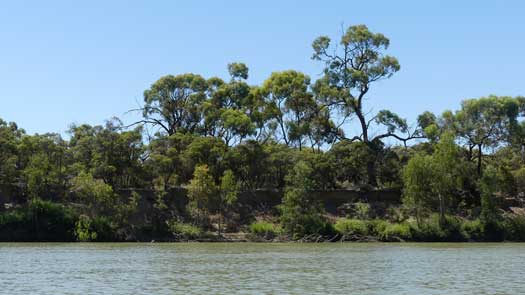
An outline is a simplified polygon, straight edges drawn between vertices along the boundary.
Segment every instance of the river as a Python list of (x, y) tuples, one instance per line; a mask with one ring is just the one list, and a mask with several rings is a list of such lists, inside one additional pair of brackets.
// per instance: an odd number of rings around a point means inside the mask
[(50, 243), (0, 243), (0, 294), (227, 294), (499, 294), (525, 294), (525, 244), (502, 243), (498, 244), (444, 244), (421, 243), (417, 244), (347, 243), (316, 244), (194, 243), (155, 244), (139, 243), (85, 243), (54, 244)]

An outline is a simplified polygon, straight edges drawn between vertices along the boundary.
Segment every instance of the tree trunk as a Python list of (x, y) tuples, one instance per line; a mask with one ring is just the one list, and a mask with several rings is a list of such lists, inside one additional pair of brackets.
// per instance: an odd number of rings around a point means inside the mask
[(364, 116), (360, 110), (356, 110), (356, 116), (358, 117), (362, 130), (362, 138), (363, 142), (367, 143), (369, 142), (368, 133), (368, 127)]
[(477, 166), (477, 170), (478, 176), (481, 176), (482, 172), (482, 144), (478, 144), (478, 153)]
[(446, 223), (445, 214), (444, 198), (443, 198), (441, 194), (438, 195), (439, 201), (439, 210), (440, 212), (439, 223), (441, 227), (444, 227)]
[(376, 167), (375, 162), (372, 158), (372, 160), (369, 159), (367, 162), (367, 166), (368, 184), (371, 186), (375, 188), (377, 188), (378, 184), (377, 182)]

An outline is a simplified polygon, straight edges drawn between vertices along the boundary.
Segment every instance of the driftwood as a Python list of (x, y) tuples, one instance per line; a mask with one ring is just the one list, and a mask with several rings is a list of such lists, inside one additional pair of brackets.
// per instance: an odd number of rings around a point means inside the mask
[(380, 241), (377, 238), (377, 237), (365, 235), (351, 234), (353, 235), (343, 235), (339, 241), (340, 242), (347, 242), (345, 241), (352, 242), (376, 242)]

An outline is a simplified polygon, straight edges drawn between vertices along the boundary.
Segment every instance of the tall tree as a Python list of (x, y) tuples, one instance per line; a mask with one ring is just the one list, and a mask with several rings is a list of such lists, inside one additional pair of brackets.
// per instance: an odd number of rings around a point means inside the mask
[(430, 156), (417, 155), (409, 161), (403, 172), (405, 188), (404, 191), (404, 202), (414, 206), (418, 211), (422, 208), (438, 209), (441, 226), (446, 223), (445, 215), (453, 199), (454, 194), (461, 185), (462, 175), (462, 164), (460, 160), (459, 149), (454, 141), (454, 137), (450, 132), (443, 135), (440, 141), (436, 146), (436, 150), (434, 154)]
[(152, 85), (149, 89), (144, 92), (144, 105), (142, 109), (144, 119), (138, 123), (148, 123), (158, 127), (169, 135), (179, 132), (196, 132), (202, 119), (202, 104), (207, 97), (208, 83), (202, 76), (189, 73), (176, 76), (170, 75), (162, 77)]
[(303, 138), (308, 131), (307, 122), (315, 106), (315, 102), (312, 95), (308, 90), (310, 79), (307, 75), (296, 71), (290, 70), (282, 72), (275, 72), (264, 82), (262, 87), (271, 110), (272, 116), (277, 126), (279, 137), (276, 139), (284, 141), (287, 146), (294, 143), (301, 149)]
[[(313, 59), (324, 62), (324, 77), (316, 82), (315, 88), (319, 98), (323, 100), (327, 106), (343, 115), (341, 125), (349, 117), (355, 115), (359, 122), (361, 129), (361, 134), (352, 138), (366, 143), (386, 137), (404, 138), (394, 132), (407, 133), (408, 127), (405, 121), (390, 111), (380, 111), (371, 118), (367, 118), (368, 109), (364, 107), (364, 100), (372, 85), (378, 81), (389, 78), (401, 68), (397, 59), (383, 53), (389, 48), (390, 40), (382, 34), (371, 32), (364, 24), (349, 27), (340, 39), (340, 46), (331, 46), (331, 39), (326, 36), (317, 37), (312, 46), (314, 51)], [(370, 138), (369, 127), (374, 121), (378, 124), (387, 126), (387, 132)]]
[(209, 173), (208, 165), (200, 165), (195, 168), (194, 176), (188, 187), (188, 196), (189, 200), (188, 204), (188, 208), (190, 212), (194, 217), (198, 223), (206, 223), (209, 214), (214, 202), (214, 198), (217, 197), (218, 189), (213, 178)]
[(248, 136), (255, 134), (255, 125), (252, 121), (250, 103), (249, 97), (251, 88), (246, 82), (248, 75), (248, 69), (246, 65), (242, 63), (233, 63), (228, 65), (228, 69), (231, 77), (231, 81), (226, 83), (218, 78), (213, 78), (208, 80), (210, 86), (210, 98), (203, 104), (203, 108), (205, 119), (205, 134), (221, 137), (229, 146), (231, 142), (238, 143)]
[[(519, 104), (516, 99), (509, 97), (504, 97), (490, 96), (474, 99), (464, 100), (461, 104), (461, 109), (455, 113), (445, 112), (443, 116), (448, 127), (452, 128), (467, 147), (469, 152), (469, 159), (477, 161), (477, 172), (480, 177), (482, 173), (482, 164), (484, 151), (488, 148), (495, 148), (499, 146), (509, 138), (511, 132), (517, 128), (517, 118), (519, 114)], [(476, 155), (472, 152), (476, 150)]]
[(262, 90), (266, 99), (270, 116), (276, 129), (277, 141), (281, 140), (287, 145), (292, 145), (301, 149), (309, 140), (312, 147), (319, 147), (326, 142), (333, 142), (337, 131), (333, 122), (327, 109), (317, 103), (310, 88), (310, 79), (306, 74), (291, 70), (280, 72), (275, 72), (263, 83)]
[(24, 130), (18, 128), (18, 126), (14, 123), (8, 123), (0, 119), (0, 193), (14, 194), (18, 189), (16, 184), (19, 182), (20, 172), (20, 160), (18, 148), (21, 139), (25, 134)]

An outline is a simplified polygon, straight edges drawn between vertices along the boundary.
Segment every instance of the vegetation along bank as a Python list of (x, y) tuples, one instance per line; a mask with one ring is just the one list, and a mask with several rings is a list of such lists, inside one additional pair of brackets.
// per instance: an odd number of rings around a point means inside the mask
[[(144, 100), (140, 110), (143, 119), (128, 126), (115, 117), (100, 125), (72, 125), (66, 139), (56, 133), (28, 135), (15, 124), (0, 120), (0, 241), (177, 241), (200, 240), (316, 241), (525, 241), (525, 97), (490, 96), (465, 100), (456, 109), (437, 114), (425, 111), (411, 124), (390, 110), (370, 111), (377, 108), (367, 94), (379, 81), (388, 79), (401, 69), (398, 60), (387, 54), (390, 41), (385, 35), (372, 32), (365, 25), (349, 26), (338, 41), (322, 36), (314, 40), (312, 59), (324, 66), (324, 75), (314, 82), (304, 73), (293, 70), (272, 73), (261, 85), (248, 85), (248, 67), (242, 63), (228, 64), (229, 78), (225, 80), (191, 73), (163, 76), (144, 91)], [(331, 198), (338, 191), (342, 196)]]

